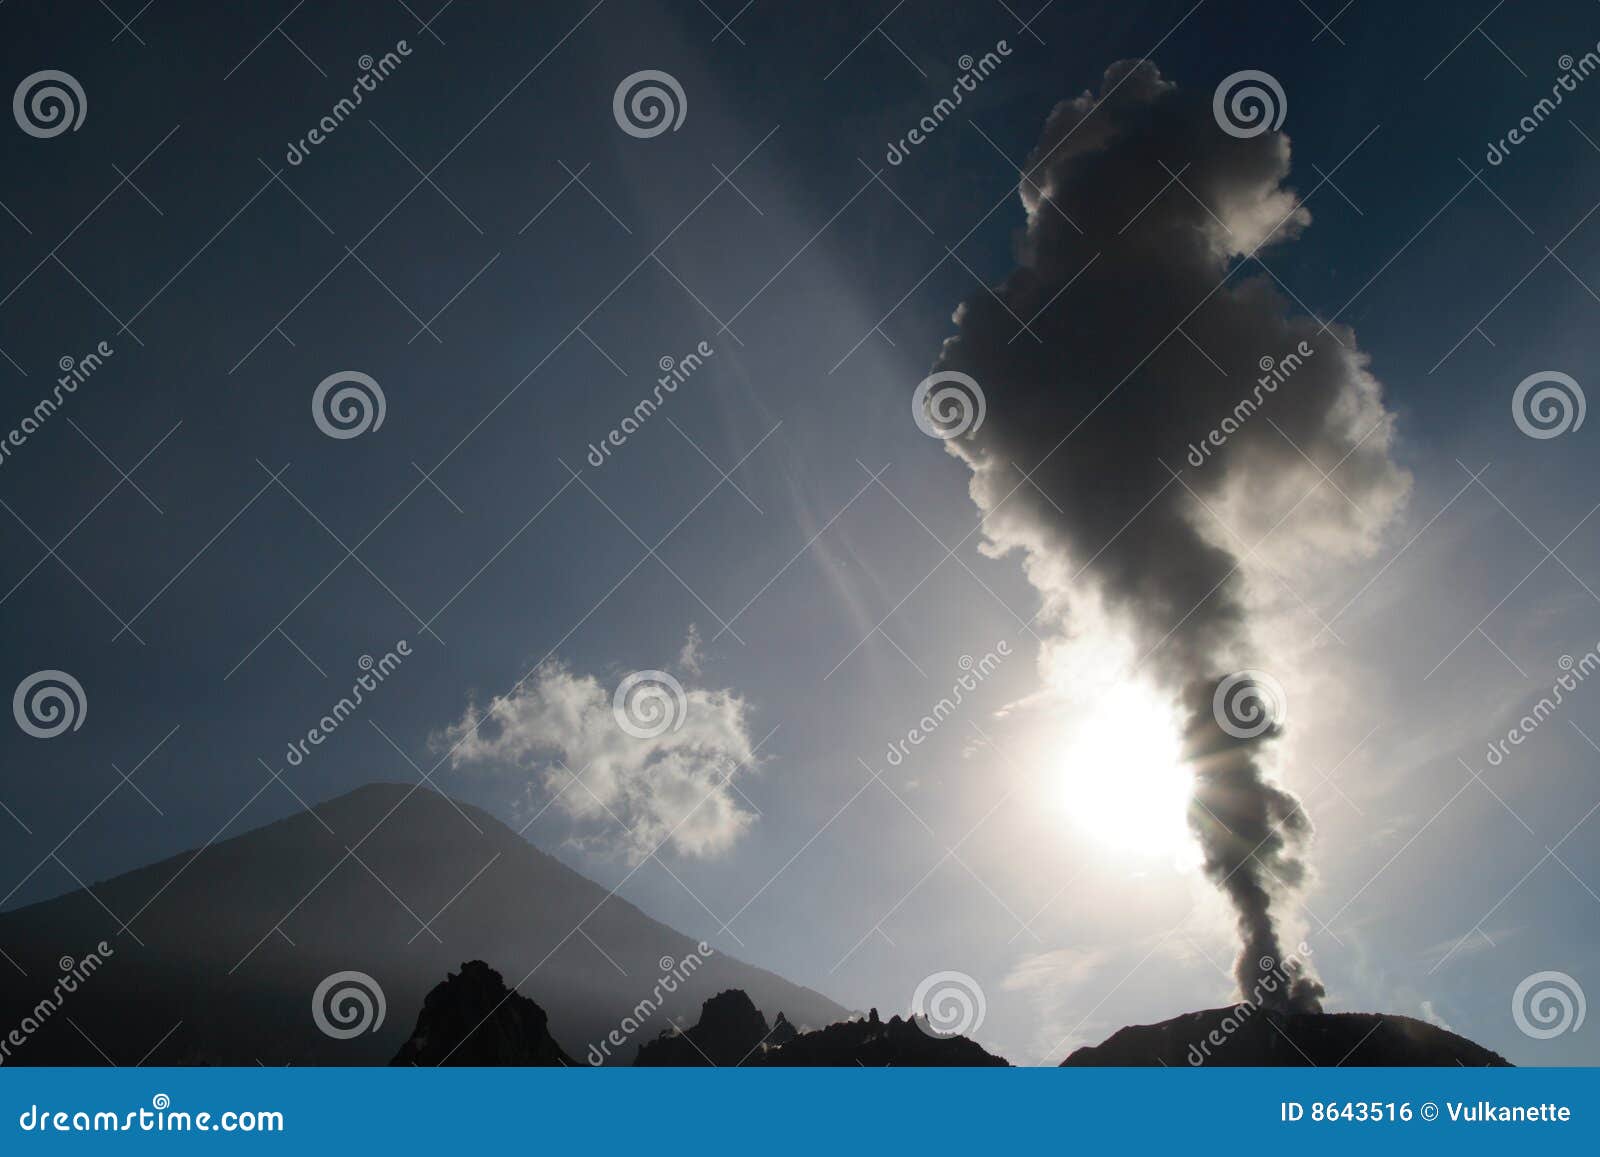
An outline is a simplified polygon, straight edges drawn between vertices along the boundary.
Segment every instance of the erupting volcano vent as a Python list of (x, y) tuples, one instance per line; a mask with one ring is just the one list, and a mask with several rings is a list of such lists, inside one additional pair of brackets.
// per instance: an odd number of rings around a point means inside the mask
[(983, 513), (987, 551), (1019, 551), (1062, 643), (1044, 648), (1047, 665), (1088, 631), (1109, 630), (1132, 642), (1133, 663), (1095, 674), (1096, 687), (1146, 681), (1184, 708), (1186, 746), (1197, 776), (1191, 820), (1210, 875), (1235, 907), (1243, 943), (1236, 974), (1243, 994), (1280, 1007), (1315, 1009), (1322, 987), (1296, 964), (1270, 995), (1256, 983), (1282, 960), (1273, 899), (1302, 885), (1307, 871), (1297, 853), (1312, 829), (1296, 799), (1269, 781), (1265, 764), (1282, 721), (1258, 700), (1268, 682), (1246, 670), (1264, 664), (1253, 617), (1258, 583), (1291, 583), (1328, 559), (1369, 553), (1409, 491), (1410, 477), (1391, 460), (1395, 424), (1349, 326), (1308, 316), (1289, 302), (1256, 256), (1265, 246), (1294, 240), (1312, 219), (1296, 194), (1282, 184), (1291, 167), (1289, 139), (1266, 122), (1225, 130), (1210, 90), (1182, 91), (1147, 61), (1108, 68), (1098, 97), (1087, 92), (1055, 107), (1026, 166), (1019, 191), (1027, 216), (1016, 268), (1003, 283), (963, 302), (934, 368), (944, 389), (924, 392), (932, 419), (950, 423), (939, 399), (965, 374), (982, 394), (984, 418), (945, 443), (973, 471), (969, 491)]

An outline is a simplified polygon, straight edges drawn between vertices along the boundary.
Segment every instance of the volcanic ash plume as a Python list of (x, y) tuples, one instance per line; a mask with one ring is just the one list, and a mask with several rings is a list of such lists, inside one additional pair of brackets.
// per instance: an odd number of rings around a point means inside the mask
[[(1272, 903), (1306, 877), (1297, 853), (1311, 829), (1294, 798), (1268, 781), (1262, 761), (1279, 729), (1270, 717), (1260, 729), (1222, 726), (1216, 703), (1261, 688), (1227, 676), (1254, 660), (1248, 608), (1260, 604), (1258, 583), (1295, 584), (1331, 559), (1368, 553), (1408, 493), (1410, 477), (1392, 462), (1393, 419), (1348, 325), (1324, 325), (1292, 307), (1255, 256), (1264, 246), (1294, 240), (1311, 216), (1283, 182), (1289, 173), (1290, 141), (1264, 125), (1252, 137), (1222, 130), (1209, 91), (1182, 92), (1151, 64), (1122, 62), (1107, 69), (1099, 98), (1087, 92), (1053, 109), (1019, 187), (1026, 218), (1017, 267), (996, 290), (976, 293), (958, 308), (935, 370), (969, 376), (983, 393), (984, 417), (945, 445), (971, 468), (970, 494), (983, 512), (987, 551), (1021, 551), (1028, 576), (1044, 597), (1044, 619), (1069, 638), (1089, 621), (1108, 619), (1134, 643), (1137, 665), (1098, 676), (1109, 687), (1135, 676), (1153, 680), (1184, 705), (1197, 778), (1193, 823), (1211, 875), (1234, 905), (1244, 943), (1236, 972), (1243, 994), (1278, 1006), (1315, 1007), (1321, 986), (1305, 975), (1269, 994), (1256, 985), (1265, 968), (1282, 961)], [(924, 391), (937, 421), (940, 393)]]
[(1271, 912), (1272, 888), (1295, 890), (1303, 884), (1307, 869), (1296, 853), (1311, 834), (1310, 822), (1296, 797), (1267, 781), (1258, 744), (1275, 735), (1284, 708), (1276, 688), (1263, 685), (1247, 674), (1244, 678), (1194, 682), (1186, 691), (1188, 727), (1184, 753), (1194, 766), (1195, 788), (1189, 817), (1203, 850), (1205, 870), (1233, 904), (1241, 945), (1234, 972), (1241, 995), (1262, 1006), (1299, 1011), (1320, 1011), (1323, 984), (1304, 973), (1305, 963), (1298, 955), (1284, 956)]

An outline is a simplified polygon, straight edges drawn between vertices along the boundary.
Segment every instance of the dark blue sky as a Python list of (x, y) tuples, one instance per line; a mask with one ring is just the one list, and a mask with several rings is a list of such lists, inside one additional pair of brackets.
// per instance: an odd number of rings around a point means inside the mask
[[(48, 139), (0, 131), (0, 431), (16, 427), (72, 359), (106, 342), (115, 352), (0, 468), (0, 675), (8, 689), (43, 668), (72, 672), (89, 701), (83, 728), (48, 742), (0, 728), (0, 890), (15, 907), (247, 828), (377, 779), (434, 783), (490, 809), (609, 887), (633, 867), (596, 826), (552, 808), (542, 779), (441, 761), (444, 730), (551, 659), (609, 689), (634, 669), (674, 668), (687, 683), (741, 695), (765, 763), (740, 784), (759, 819), (727, 852), (644, 863), (622, 893), (667, 922), (852, 1005), (904, 1006), (919, 978), (944, 967), (973, 973), (990, 995), (989, 1039), (1018, 1060), (1226, 998), (1227, 919), (1192, 872), (1109, 853), (1032, 792), (1046, 740), (1007, 733), (991, 714), (1038, 691), (1037, 597), (1016, 560), (981, 556), (965, 470), (916, 429), (907, 408), (962, 300), (1009, 273), (1022, 220), (1016, 174), (1054, 103), (1097, 86), (1108, 63), (1148, 55), (1178, 86), (1206, 91), (1241, 68), (1270, 71), (1285, 87), (1295, 189), (1317, 189), (1304, 237), (1262, 255), (1303, 309), (1353, 325), (1399, 421), (1398, 460), (1416, 476), (1410, 508), (1377, 553), (1317, 592), (1325, 615), (1355, 596), (1305, 748), (1342, 791), (1300, 765), (1289, 781), (1314, 801), (1319, 879), (1304, 915), (1335, 1005), (1434, 1016), (1522, 1063), (1597, 1060), (1591, 1034), (1530, 1042), (1506, 1014), (1516, 980), (1545, 968), (1593, 978), (1600, 917), (1596, 819), (1546, 856), (1600, 798), (1600, 720), (1590, 688), (1512, 764), (1486, 768), (1483, 748), (1600, 636), (1600, 529), (1591, 426), (1545, 442), (1522, 437), (1509, 418), (1511, 389), (1536, 370), (1592, 375), (1600, 297), (1600, 80), (1579, 89), (1498, 167), (1484, 155), (1600, 36), (1600, 5), (1310, 3), (967, 3), (538, 3), (150, 4), (125, 30), (103, 4), (13, 0), (0, 8), (5, 90), (43, 68), (70, 72), (88, 98), (82, 128)], [(1001, 638), (1017, 653), (980, 692), (982, 733), (956, 727), (879, 785), (884, 749)], [(345, 369), (375, 378), (387, 401), (383, 427), (347, 441), (323, 436), (310, 414), (316, 384)], [(612, 91), (643, 68), (670, 72), (688, 99), (682, 129), (642, 140), (618, 129)], [(349, 690), (360, 659), (404, 640), (413, 653), (348, 724), (295, 768), (284, 750)], [(961, 58), (1005, 39), (1012, 55), (903, 165), (883, 155), (949, 88)], [(602, 468), (584, 459), (675, 360), (706, 341), (716, 352)], [(302, 164), (284, 158), (377, 57), (406, 40), (410, 54)], [(692, 623), (704, 641), (701, 672), (679, 662)], [(1190, 908), (1200, 913), (1181, 943), (1160, 936)]]

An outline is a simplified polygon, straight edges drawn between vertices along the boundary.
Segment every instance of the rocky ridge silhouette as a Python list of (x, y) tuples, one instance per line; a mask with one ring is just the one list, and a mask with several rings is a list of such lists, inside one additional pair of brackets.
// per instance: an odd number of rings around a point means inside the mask
[(1005, 1066), (1009, 1063), (965, 1037), (936, 1035), (923, 1020), (894, 1016), (883, 1022), (875, 1008), (865, 1017), (842, 1021), (814, 1031), (798, 1031), (781, 1012), (771, 1027), (744, 992), (734, 990), (719, 994), (704, 1003), (699, 1023), (688, 1029), (666, 1031), (640, 1047), (635, 1065), (647, 1067), (671, 1065), (692, 1066), (801, 1067), (861, 1065), (915, 1067), (946, 1066)]
[(392, 1065), (509, 1066), (569, 1066), (574, 1063), (549, 1034), (547, 1013), (532, 1000), (506, 988), (502, 975), (481, 960), (465, 962), (458, 973), (453, 973), (428, 993), (412, 1034), (393, 1059)]

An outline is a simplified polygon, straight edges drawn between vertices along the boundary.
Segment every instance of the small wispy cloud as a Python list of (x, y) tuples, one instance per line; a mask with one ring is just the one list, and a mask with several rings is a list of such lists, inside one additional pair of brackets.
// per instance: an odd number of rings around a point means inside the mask
[(687, 634), (678, 656), (678, 664), (680, 669), (691, 675), (700, 675), (704, 658), (702, 639), (696, 623), (690, 623)]
[(1081, 1014), (1080, 995), (1106, 962), (1108, 954), (1098, 949), (1063, 948), (1021, 956), (1000, 983), (1004, 991), (1021, 994), (1030, 1004), (1034, 1022), (1034, 1038), (1026, 1046), (1038, 1063), (1056, 1063), (1067, 1053), (1084, 1044), (1095, 1043), (1101, 1024)]
[(1446, 1021), (1441, 1015), (1437, 1013), (1432, 1000), (1422, 1000), (1420, 1007), (1425, 1020), (1438, 1027), (1450, 1031), (1454, 1031), (1453, 1026)]
[[(460, 719), (435, 737), (436, 746), (446, 748), (453, 768), (473, 767), (522, 778), (529, 799), (541, 799), (539, 810), (556, 809), (580, 826), (579, 842), (620, 853), (636, 864), (664, 844), (684, 855), (707, 859), (727, 852), (756, 819), (732, 780), (754, 768), (757, 756), (747, 726), (748, 705), (734, 690), (683, 689), (667, 676), (674, 693), (659, 726), (624, 728), (612, 692), (591, 675), (577, 674), (558, 662), (548, 662), (508, 695), (495, 697), (484, 707), (470, 703)], [(699, 652), (685, 643), (691, 658)]]

